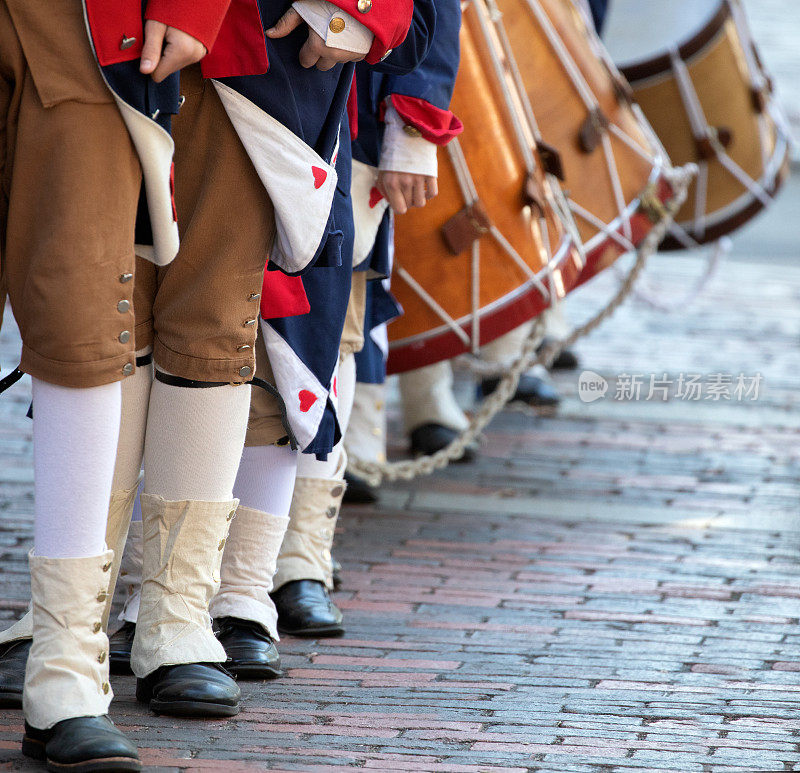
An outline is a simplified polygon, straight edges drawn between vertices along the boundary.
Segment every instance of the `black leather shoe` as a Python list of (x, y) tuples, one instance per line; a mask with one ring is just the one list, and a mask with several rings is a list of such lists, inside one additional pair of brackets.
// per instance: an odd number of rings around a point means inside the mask
[(361, 478), (346, 472), (344, 478), (347, 483), (347, 487), (344, 494), (343, 502), (347, 504), (373, 504), (377, 502), (379, 497), (377, 488), (369, 484)]
[(343, 568), (339, 561), (333, 556), (331, 560), (332, 568), (332, 577), (333, 589), (336, 591), (340, 590), (343, 584), (342, 574)]
[(214, 621), (218, 629), (216, 636), (225, 649), (228, 659), (225, 666), (237, 679), (269, 679), (282, 676), (280, 657), (274, 642), (270, 636), (259, 623), (234, 617), (222, 617)]
[(32, 639), (22, 639), (0, 645), (0, 708), (22, 709), (22, 694), (26, 664), (32, 643)]
[[(512, 401), (524, 402), (532, 407), (543, 408), (556, 408), (560, 403), (560, 396), (556, 389), (545, 380), (537, 376), (529, 375), (522, 375)], [(499, 383), (499, 379), (485, 379), (480, 386), (480, 390), (485, 397), (495, 391)]]
[(61, 721), (48, 730), (39, 730), (25, 723), (25, 733), (22, 744), (22, 754), (34, 759), (46, 761), (48, 771), (68, 771), (72, 773), (109, 773), (142, 770), (136, 747), (111, 721), (107, 716), (82, 717)]
[[(563, 349), (554, 360), (550, 366), (549, 370), (576, 370), (579, 366), (579, 360), (576, 354), (571, 350), (567, 349)], [(553, 342), (553, 339), (545, 338), (542, 342), (537, 351), (539, 353), (548, 345)]]
[[(434, 423), (428, 423), (415, 428), (410, 434), (410, 449), (413, 456), (430, 456), (446, 447), (458, 437), (459, 433), (453, 429)], [(476, 450), (469, 446), (456, 461), (460, 463), (466, 463), (474, 461), (476, 454)]]
[(131, 652), (137, 624), (126, 621), (113, 635), (109, 636), (109, 663), (111, 674), (127, 675), (132, 673), (130, 664)]
[(342, 613), (330, 599), (327, 589), (323, 583), (315, 580), (304, 579), (286, 583), (271, 595), (278, 612), (278, 628), (281, 633), (301, 637), (332, 637), (344, 635)]
[(142, 679), (137, 679), (136, 700), (147, 704), (154, 713), (185, 717), (228, 717), (240, 713), (240, 690), (230, 673), (218, 663), (195, 663), (163, 666)]

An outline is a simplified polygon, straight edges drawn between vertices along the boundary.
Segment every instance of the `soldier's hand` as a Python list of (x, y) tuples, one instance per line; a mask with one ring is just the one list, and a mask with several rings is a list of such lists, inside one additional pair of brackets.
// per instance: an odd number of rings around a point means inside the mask
[[(316, 66), (318, 70), (326, 71), (331, 69), (338, 64), (363, 60), (365, 55), (352, 52), (328, 46), (323, 38), (309, 27), (309, 33), (307, 41), (300, 50), (299, 61), (304, 68), (310, 68)], [(294, 8), (290, 8), (266, 34), (269, 38), (273, 39), (286, 37), (304, 22), (303, 18)]]
[(171, 74), (202, 59), (207, 53), (205, 46), (198, 40), (187, 33), (154, 20), (146, 20), (143, 47), (140, 65), (140, 72), (151, 75), (155, 83), (160, 83)]
[(435, 198), (438, 194), (438, 181), (436, 177), (417, 174), (381, 170), (378, 175), (377, 186), (379, 190), (384, 196), (395, 213), (399, 215), (404, 214), (412, 207), (424, 207), (428, 200)]

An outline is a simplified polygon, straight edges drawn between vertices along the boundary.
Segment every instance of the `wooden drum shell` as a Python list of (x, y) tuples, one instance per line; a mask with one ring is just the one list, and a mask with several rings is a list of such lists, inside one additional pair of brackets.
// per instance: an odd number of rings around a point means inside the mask
[[(546, 236), (540, 224), (539, 212), (525, 195), (526, 186), (533, 183), (539, 200), (546, 201), (544, 175), (539, 171), (530, 183), (525, 160), (516, 135), (508, 101), (491, 63), (491, 40), (486, 37), (480, 14), (486, 11), (472, 2), (465, 7), (461, 37), (461, 62), (451, 107), (466, 128), (452, 148), (439, 148), (439, 196), (425, 206), (396, 218), (395, 264), (409, 273), (471, 339), (473, 328), (473, 251), (469, 248), (454, 256), (442, 236), (442, 226), (471, 203), (463, 195), (452, 154), (461, 147), (479, 198), (494, 225), (534, 273), (540, 274), (552, 254), (559, 263), (553, 270), (557, 292), (561, 297), (576, 282), (581, 266), (560, 222), (550, 207), (545, 207)], [(489, 233), (479, 237), (480, 263), (478, 288), (480, 312), (479, 342), (484, 345), (538, 315), (550, 303)], [(401, 372), (448, 359), (471, 350), (471, 344), (453, 332), (396, 270), (391, 287), (405, 313), (389, 326), (390, 347), (389, 372)]]

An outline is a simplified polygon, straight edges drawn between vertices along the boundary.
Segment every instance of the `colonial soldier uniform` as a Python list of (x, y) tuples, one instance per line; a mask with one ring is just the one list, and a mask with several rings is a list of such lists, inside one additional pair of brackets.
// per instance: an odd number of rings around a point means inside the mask
[[(26, 753), (57, 761), (65, 739), (91, 738), (71, 764), (74, 770), (138, 769), (135, 750), (105, 718), (111, 697), (104, 620), (115, 570), (114, 551), (99, 552), (86, 535), (77, 556), (48, 553), (39, 528), (43, 506), (93, 513), (101, 500), (107, 543), (121, 554), (144, 446), (143, 591), (132, 661), (138, 678), (137, 697), (162, 714), (229, 715), (238, 712), (239, 689), (218, 666), (227, 655), (211, 631), (207, 605), (217, 589), (224, 542), (239, 502), (231, 495), (247, 423), (260, 293), (266, 254), (276, 268), (292, 273), (337, 257), (330, 207), (335, 187), (332, 146), (324, 156), (271, 122), (273, 155), (303, 169), (316, 220), (305, 230), (288, 228), (282, 188), (288, 173), (248, 145), (253, 120), (271, 116), (252, 76), (290, 81), (303, 40), (297, 34), (273, 42), (271, 73), (261, 21), (274, 22), (281, 15), (263, 2), (226, 3), (149, 0), (147, 15), (196, 36), (210, 50), (202, 68), (193, 67), (159, 87), (137, 72), (142, 40), (141, 2), (130, 0), (109, 11), (103, 3), (84, 0), (94, 51), (107, 83), (101, 81), (85, 39), (82, 9), (76, 0), (64, 0), (63, 9), (5, 0), (0, 8), (3, 65), (13, 92), (3, 119), (17, 135), (13, 164), (6, 164), (10, 195), (2, 272), (23, 337), (22, 370), (34, 376), (34, 426), (37, 485), (37, 535), (31, 560), (33, 612), (5, 641), (33, 637), (25, 679)], [(397, 6), (367, 55), (375, 61), (402, 39), (410, 19), (411, 2)], [(47, 436), (48, 429), (74, 433), (93, 453), (73, 454), (89, 480), (63, 472), (63, 450)], [(54, 214), (42, 239), (24, 225), (48, 210), (43, 201), (63, 208), (67, 215)], [(372, 15), (369, 0), (341, 0), (342, 20)], [(299, 113), (303, 97), (276, 84), (271, 101)], [(167, 131), (182, 90), (185, 103), (175, 126), (177, 175), (170, 174), (173, 143)], [(75, 63), (53, 58), (65, 38), (80, 56)], [(70, 256), (52, 267), (53, 281), (27, 278), (46, 275), (49, 255)], [(137, 253), (164, 267), (157, 270), (139, 262), (134, 283), (134, 241)], [(142, 173), (147, 210), (136, 216)], [(157, 369), (152, 389), (147, 364), (151, 346)], [(226, 228), (227, 206), (237, 213), (237, 229)], [(50, 384), (74, 388), (76, 394), (51, 393)], [(11, 656), (19, 663), (27, 653), (18, 644)], [(182, 240), (179, 252), (172, 179)], [(307, 115), (324, 112), (324, 102), (306, 108)], [(22, 171), (36, 185), (19, 188)], [(103, 460), (113, 459), (118, 444), (117, 470)], [(65, 495), (63, 482), (79, 477)], [(118, 426), (121, 391), (124, 421)]]
[[(342, 412), (342, 371), (339, 366), (342, 332), (346, 317), (350, 320), (344, 338), (357, 338), (350, 299), (353, 235), (350, 196), (350, 164), (349, 121), (343, 124), (338, 156), (335, 150), (339, 127), (323, 126), (318, 137), (329, 137), (338, 177), (331, 213), (333, 243), (342, 253), (338, 266), (332, 258), (298, 278), (267, 271), (261, 305), (262, 319), (257, 344), (257, 377), (275, 388), (270, 395), (258, 389), (252, 397), (246, 443), (233, 492), (240, 501), (238, 513), (232, 524), (223, 559), (220, 591), (211, 603), (211, 614), (220, 627), (219, 637), (231, 659), (227, 667), (242, 677), (265, 678), (279, 674), (279, 659), (273, 642), (278, 639), (277, 614), (270, 595), (278, 550), (282, 541), (295, 551), (303, 543), (288, 517), (298, 462), (293, 446), (306, 451), (299, 464), (337, 465), (338, 447), (346, 417)], [(436, 15), (431, 3), (416, 2), (412, 27), (406, 42), (377, 66), (384, 72), (408, 72), (424, 57)], [(131, 592), (123, 614), (127, 622), (113, 639), (115, 661), (125, 669), (133, 624), (136, 620), (136, 561), (123, 579)], [(296, 135), (309, 137), (308, 123), (292, 124), (286, 121)], [(350, 86), (352, 72), (337, 73), (338, 82)], [(342, 99), (339, 111), (329, 110), (330, 115), (343, 114), (345, 103)], [(275, 314), (276, 299), (281, 299), (280, 314)], [(307, 196), (298, 199), (296, 209), (304, 205)]]
[(384, 73), (357, 65), (358, 135), (353, 144), (353, 177), (351, 186), (356, 227), (353, 263), (355, 268), (353, 291), (347, 314), (348, 320), (339, 350), (338, 393), (340, 423), (346, 441), (337, 444), (331, 457), (324, 463), (301, 459), (290, 515), (290, 524), (277, 561), (273, 596), (278, 612), (278, 627), (282, 632), (303, 636), (333, 636), (343, 634), (342, 615), (328, 595), (333, 586), (332, 544), (345, 486), (347, 424), (355, 393), (355, 353), (363, 347), (367, 283), (371, 294), (379, 292), (380, 280), (391, 272), (391, 222), (387, 201), (377, 188), (379, 166), (385, 170), (408, 172), (436, 178), (436, 146), (444, 144), (461, 130), (459, 121), (447, 110), (458, 65), (460, 17), (460, 4), (454, 0), (436, 1), (437, 21), (431, 48), (421, 66), (411, 74)]
[[(4, 0), (0, 5), (0, 99), (3, 130), (2, 280), (24, 339), (20, 370), (33, 378), (36, 535), (31, 557), (32, 609), (29, 625), (35, 636), (25, 676), (25, 754), (78, 770), (138, 770), (137, 750), (106, 718), (112, 694), (108, 681), (107, 642), (102, 623), (113, 565), (115, 535), (104, 545), (119, 428), (122, 379), (130, 380), (135, 369), (132, 303), (135, 242), (158, 264), (168, 264), (179, 249), (171, 192), (172, 140), (169, 135), (170, 117), (179, 108), (177, 75), (158, 85), (138, 71), (143, 42), (142, 2), (118, 2), (111, 14), (102, 2), (71, 0), (50, 4)], [(211, 50), (229, 5), (219, 0), (201, 0), (190, 9), (169, 0), (155, 0), (147, 6), (147, 16), (193, 36)], [(143, 179), (147, 208), (138, 208)], [(112, 498), (112, 512), (121, 505)]]

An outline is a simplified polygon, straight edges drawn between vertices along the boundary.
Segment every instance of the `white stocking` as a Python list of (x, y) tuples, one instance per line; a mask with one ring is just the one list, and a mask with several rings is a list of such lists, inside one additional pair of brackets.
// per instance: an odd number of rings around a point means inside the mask
[(241, 506), (280, 517), (287, 517), (293, 494), (298, 463), (298, 453), (287, 446), (249, 446), (244, 448), (233, 491), (234, 498), (239, 499)]
[(62, 387), (33, 378), (34, 417), (33, 422), (35, 493), (35, 521), (34, 552), (36, 556), (50, 558), (86, 558), (104, 553), (106, 527), (119, 433), (121, 406), (121, 386), (119, 382), (102, 386), (82, 389)]
[(186, 501), (223, 502), (233, 499), (233, 487), (244, 444), (250, 401), (250, 385), (230, 385), (208, 388), (191, 388), (171, 386), (155, 380), (151, 391), (144, 458), (145, 478), (144, 491), (170, 502)]
[[(113, 491), (130, 490), (136, 483), (141, 470), (148, 410), (153, 374), (153, 365), (138, 366), (133, 375), (122, 381), (122, 412), (119, 439), (113, 485)], [(143, 356), (148, 350), (143, 350), (136, 353), (137, 357)]]

